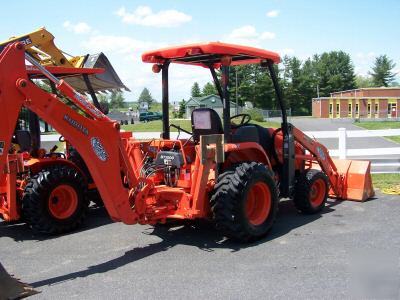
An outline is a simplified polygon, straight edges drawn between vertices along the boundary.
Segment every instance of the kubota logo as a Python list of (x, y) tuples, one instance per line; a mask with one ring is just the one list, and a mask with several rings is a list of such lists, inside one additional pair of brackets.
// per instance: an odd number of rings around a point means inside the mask
[(101, 142), (99, 138), (95, 137), (92, 137), (91, 140), (91, 144), (92, 148), (96, 155), (100, 160), (104, 162), (105, 161), (108, 159), (108, 155)]

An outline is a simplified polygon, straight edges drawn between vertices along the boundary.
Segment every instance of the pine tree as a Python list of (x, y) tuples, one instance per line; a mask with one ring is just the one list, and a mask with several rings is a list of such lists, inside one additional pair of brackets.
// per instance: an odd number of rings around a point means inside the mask
[(150, 91), (145, 87), (142, 91), (138, 99), (139, 104), (140, 103), (145, 102), (150, 106), (153, 102), (154, 100), (152, 96), (151, 95)]
[(386, 87), (390, 85), (394, 80), (396, 75), (396, 73), (392, 72), (392, 71), (396, 65), (393, 61), (386, 56), (388, 55), (381, 55), (377, 57), (376, 57), (372, 71), (370, 74), (372, 77), (374, 85), (379, 87), (382, 86)]
[(214, 84), (210, 82), (208, 82), (203, 86), (202, 91), (202, 96), (206, 96), (215, 94), (219, 94), (218, 93), (216, 89)]
[(201, 95), (201, 93), (199, 85), (197, 82), (195, 82), (192, 87), (191, 90), (191, 96), (194, 97), (200, 97)]
[(178, 117), (181, 118), (183, 118), (185, 114), (186, 110), (186, 102), (183, 98), (181, 102), (179, 102), (179, 104)]

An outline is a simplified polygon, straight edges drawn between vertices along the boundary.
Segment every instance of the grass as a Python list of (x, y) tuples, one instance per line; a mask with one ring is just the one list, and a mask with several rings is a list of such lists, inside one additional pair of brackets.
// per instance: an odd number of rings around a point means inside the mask
[[(127, 131), (138, 132), (161, 132), (162, 130), (162, 123), (161, 119), (156, 121), (152, 121), (147, 123), (141, 123), (125, 125), (121, 126), (121, 128)], [(186, 130), (191, 131), (191, 125), (190, 120), (172, 119), (171, 118), (170, 123), (177, 125)], [(253, 121), (250, 123), (261, 125), (259, 126), (267, 127), (271, 127), (276, 128), (280, 126), (280, 124), (276, 122), (259, 122)], [(178, 131), (174, 128), (171, 128), (171, 131)]]
[(370, 130), (387, 129), (400, 129), (400, 122), (398, 121), (378, 121), (376, 122), (363, 122), (355, 123), (354, 125)]
[(387, 191), (395, 191), (400, 194), (400, 174), (372, 174), (372, 177), (374, 188), (378, 188), (384, 192)]
[[(376, 122), (363, 122), (357, 123), (354, 125), (370, 130), (389, 129), (400, 129), (400, 122), (398, 121), (378, 121)], [(384, 137), (394, 142), (399, 143), (400, 143), (400, 136), (393, 136), (389, 137)]]

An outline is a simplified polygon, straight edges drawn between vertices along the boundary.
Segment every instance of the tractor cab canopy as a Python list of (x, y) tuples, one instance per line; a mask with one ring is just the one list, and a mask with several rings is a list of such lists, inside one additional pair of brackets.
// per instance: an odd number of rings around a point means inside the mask
[(219, 68), (222, 64), (226, 63), (227, 57), (230, 65), (235, 65), (259, 63), (263, 61), (271, 61), (274, 63), (280, 63), (280, 57), (277, 53), (261, 49), (250, 47), (217, 42), (206, 43), (192, 44), (172, 47), (146, 52), (142, 56), (143, 62), (159, 64), (163, 64), (168, 61), (169, 62), (202, 66), (208, 68), (211, 66), (214, 68)]
[[(177, 46), (150, 51), (146, 52), (142, 54), (142, 61), (148, 63), (153, 63), (153, 71), (156, 73), (162, 71), (162, 95), (163, 129), (162, 136), (165, 140), (170, 138), (169, 112), (168, 79), (168, 70), (170, 63), (184, 64), (204, 67), (209, 69), (213, 78), (216, 88), (223, 104), (223, 124), (224, 140), (229, 143), (231, 141), (230, 106), (229, 92), (228, 88), (229, 80), (229, 70), (230, 66), (260, 63), (264, 67), (268, 67), (271, 78), (273, 82), (279, 105), (282, 111), (282, 128), (285, 133), (287, 126), (287, 121), (286, 112), (273, 65), (280, 62), (280, 57), (277, 53), (252, 47), (224, 43), (216, 42), (210, 42), (208, 43), (202, 43)], [(219, 67), (221, 70), (221, 81), (219, 80), (215, 71)]]

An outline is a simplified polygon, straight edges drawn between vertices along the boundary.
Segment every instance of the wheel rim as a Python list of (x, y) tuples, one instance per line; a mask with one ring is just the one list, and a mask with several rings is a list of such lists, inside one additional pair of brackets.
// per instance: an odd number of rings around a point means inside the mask
[(321, 205), (323, 202), (325, 197), (326, 191), (326, 185), (323, 179), (319, 178), (320, 179), (315, 180), (310, 189), (310, 200), (311, 204), (313, 207), (317, 207)]
[(68, 218), (75, 212), (78, 205), (78, 196), (75, 190), (72, 186), (68, 185), (58, 185), (51, 193), (49, 199), (49, 208), (50, 212), (55, 218), (60, 219), (64, 219)]
[(271, 194), (269, 188), (264, 182), (258, 182), (251, 186), (248, 192), (246, 204), (246, 213), (248, 220), (251, 224), (256, 226), (262, 224), (267, 218), (271, 209)]

